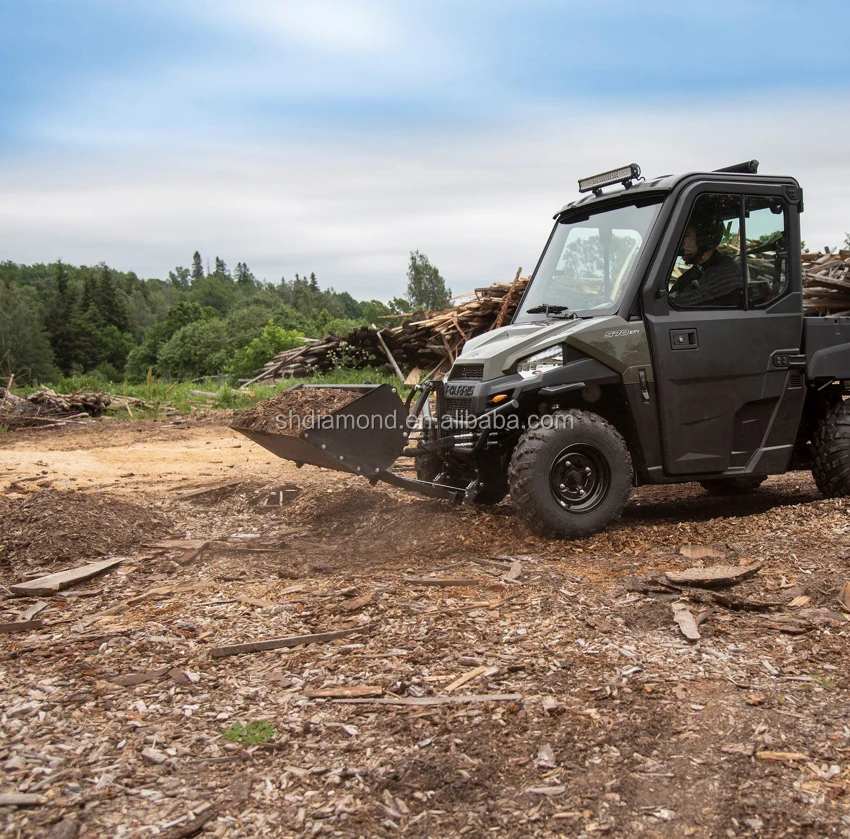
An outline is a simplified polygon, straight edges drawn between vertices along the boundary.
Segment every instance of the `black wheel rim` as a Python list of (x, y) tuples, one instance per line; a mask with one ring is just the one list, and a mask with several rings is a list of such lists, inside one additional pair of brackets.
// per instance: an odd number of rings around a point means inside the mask
[(571, 512), (582, 513), (591, 511), (601, 503), (607, 494), (611, 478), (610, 467), (604, 455), (595, 447), (585, 444), (576, 444), (566, 448), (557, 456), (550, 473), (550, 483), (553, 496), (560, 505)]

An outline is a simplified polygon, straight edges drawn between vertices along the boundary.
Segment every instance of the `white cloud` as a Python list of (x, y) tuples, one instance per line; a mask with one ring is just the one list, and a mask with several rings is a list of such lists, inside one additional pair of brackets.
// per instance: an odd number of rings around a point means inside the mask
[[(777, 97), (775, 102), (657, 109), (623, 109), (558, 117), (545, 113), (522, 113), (522, 127), (447, 135), (373, 134), (282, 141), (280, 146), (245, 142), (223, 147), (153, 147), (146, 153), (94, 161), (20, 158), (0, 160), (0, 255), (19, 262), (63, 260), (91, 264), (102, 259), (119, 268), (162, 278), (174, 264), (187, 264), (196, 247), (206, 257), (222, 256), (230, 265), (242, 259), (268, 280), (314, 270), (322, 283), (365, 297), (387, 298), (403, 291), (408, 250), (419, 248), (433, 259), (457, 294), (496, 279), (510, 279), (519, 265), (530, 272), (548, 233), (553, 212), (574, 197), (577, 177), (636, 160), (647, 175), (714, 168), (754, 157), (762, 160), (762, 172), (796, 175), (807, 193), (802, 235), (812, 247), (840, 243), (850, 227), (850, 207), (845, 197), (850, 164), (833, 139), (850, 131), (850, 111), (837, 105)], [(789, 127), (788, 113), (830, 113), (830, 119), (811, 122), (804, 131)]]

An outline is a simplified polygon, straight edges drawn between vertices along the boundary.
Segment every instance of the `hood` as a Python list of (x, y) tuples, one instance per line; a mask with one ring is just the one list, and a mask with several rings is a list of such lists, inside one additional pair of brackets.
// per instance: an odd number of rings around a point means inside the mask
[(620, 321), (615, 315), (586, 319), (558, 320), (545, 320), (531, 323), (511, 324), (475, 337), (467, 341), (460, 356), (456, 360), (457, 364), (472, 363), (484, 365), (483, 380), (488, 380), (508, 374), (519, 360), (556, 344), (563, 343), (568, 336), (590, 328), (597, 328), (607, 321)]

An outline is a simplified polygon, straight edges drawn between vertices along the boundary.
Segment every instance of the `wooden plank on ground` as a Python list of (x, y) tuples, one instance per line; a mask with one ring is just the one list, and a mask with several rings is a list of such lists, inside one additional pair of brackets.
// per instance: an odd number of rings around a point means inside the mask
[(350, 699), (340, 699), (334, 700), (340, 703), (353, 704), (364, 704), (368, 703), (375, 704), (409, 706), (431, 706), (447, 704), (481, 703), (503, 701), (521, 701), (523, 697), (519, 694), (484, 694), (480, 695), (470, 695), (411, 697), (386, 697), (371, 699), (362, 698)]
[(670, 582), (695, 586), (703, 586), (707, 587), (731, 585), (737, 583), (754, 575), (763, 567), (764, 562), (756, 562), (751, 564), (738, 566), (720, 565), (703, 568), (690, 568), (683, 571), (667, 571), (664, 575)]
[(363, 686), (342, 686), (308, 690), (305, 691), (305, 696), (312, 698), (350, 698), (381, 697), (383, 694), (383, 688), (379, 686), (361, 685)]
[(42, 804), (47, 800), (42, 796), (37, 794), (27, 793), (0, 793), (0, 807), (5, 806), (34, 806)]
[(20, 596), (46, 595), (53, 594), (74, 584), (91, 578), (107, 571), (123, 562), (123, 556), (89, 564), (54, 574), (10, 586), (10, 591), (14, 594)]
[(359, 627), (325, 632), (308, 635), (284, 637), (225, 646), (212, 649), (210, 654), (216, 658), (233, 655), (271, 650), (282, 648), (299, 646), (303, 644), (320, 643), (350, 636), (368, 631), (372, 625), (368, 624)]
[(43, 628), (44, 622), (41, 620), (27, 620), (23, 621), (0, 623), (0, 634), (11, 634), (37, 630)]
[(405, 577), (404, 582), (409, 584), (427, 586), (449, 587), (456, 586), (475, 586), (484, 584), (489, 581), (473, 578), (443, 579), (433, 578), (425, 578)]

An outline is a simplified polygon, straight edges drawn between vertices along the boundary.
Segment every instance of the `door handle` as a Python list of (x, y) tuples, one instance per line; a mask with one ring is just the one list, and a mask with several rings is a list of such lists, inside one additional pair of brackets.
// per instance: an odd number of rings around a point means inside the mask
[(670, 330), (671, 349), (675, 350), (683, 350), (696, 349), (699, 347), (697, 330), (694, 328), (690, 329), (678, 329)]

